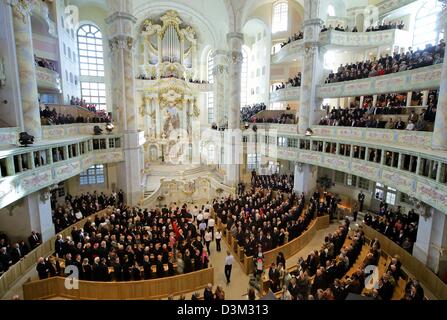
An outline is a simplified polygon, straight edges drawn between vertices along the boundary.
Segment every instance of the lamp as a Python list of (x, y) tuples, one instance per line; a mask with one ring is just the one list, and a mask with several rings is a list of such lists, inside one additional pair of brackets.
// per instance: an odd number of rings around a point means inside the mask
[(313, 131), (309, 128), (307, 128), (305, 134), (305, 136), (312, 136), (313, 135)]
[(114, 125), (111, 123), (107, 123), (106, 125), (106, 129), (108, 134), (111, 134), (114, 128)]
[(95, 127), (94, 125), (93, 132), (94, 130), (94, 135), (101, 135), (103, 130), (97, 125)]
[(21, 132), (19, 135), (19, 142), (22, 146), (27, 147), (29, 145), (34, 143), (34, 136), (30, 135), (26, 132)]

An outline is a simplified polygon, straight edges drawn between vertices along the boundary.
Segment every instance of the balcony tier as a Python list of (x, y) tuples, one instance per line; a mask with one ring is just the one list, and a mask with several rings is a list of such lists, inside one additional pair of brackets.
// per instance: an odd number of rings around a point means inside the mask
[(288, 87), (290, 88), (281, 89), (271, 92), (270, 97), (270, 103), (288, 101), (299, 101), (300, 99), (300, 95), (301, 87)]
[(37, 85), (39, 90), (50, 91), (60, 93), (61, 91), (61, 82), (60, 78), (59, 73), (56, 72), (49, 69), (37, 66), (36, 67), (36, 71)]
[(430, 66), (376, 77), (327, 84), (317, 86), (316, 93), (319, 98), (330, 98), (347, 97), (380, 94), (396, 92), (405, 92), (421, 90), (434, 89), (438, 88), (440, 84), (442, 69), (442, 64), (438, 64)]

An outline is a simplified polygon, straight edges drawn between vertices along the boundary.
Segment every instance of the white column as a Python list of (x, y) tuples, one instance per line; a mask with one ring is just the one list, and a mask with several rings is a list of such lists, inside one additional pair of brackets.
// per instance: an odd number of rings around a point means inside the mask
[(228, 65), (229, 61), (227, 52), (222, 50), (216, 50), (213, 54), (213, 59), (214, 67), (213, 71), (214, 81), (214, 102), (215, 122), (219, 127), (225, 125), (225, 120), (228, 120), (228, 116), (226, 116), (226, 108), (228, 105), (228, 95), (226, 95), (226, 91), (229, 84), (228, 73)]
[(225, 134), (227, 138), (225, 143), (226, 163), (227, 170), (226, 183), (234, 186), (239, 182), (240, 170), (240, 163), (238, 155), (240, 154), (242, 150), (238, 150), (242, 145), (242, 137), (240, 133), (240, 114), (241, 92), (241, 74), (243, 59), (242, 51), (243, 37), (242, 33), (233, 32), (226, 35), (230, 51), (229, 68), (230, 91), (230, 95), (228, 125), (228, 130)]
[(303, 133), (312, 125), (317, 124), (321, 115), (320, 109), (323, 100), (316, 97), (316, 87), (322, 80), (324, 49), (319, 46), (319, 36), (321, 28), (324, 22), (319, 17), (321, 3), (317, 0), (306, 0), (304, 4), (304, 14), (305, 18), (304, 25), (304, 56), (302, 62), (302, 78), (300, 92), (300, 104), (298, 112), (298, 127), (299, 133)]
[[(439, 91), (438, 103), (437, 107), (436, 116), (432, 141), (432, 148), (440, 150), (447, 150), (447, 114), (446, 110), (447, 102), (447, 59), (444, 59), (442, 68), (441, 81)], [(447, 11), (444, 6), (440, 19), (442, 20), (442, 24), (445, 30), (447, 30)]]
[(34, 5), (32, 1), (28, 0), (12, 1), (13, 11), (13, 21), (17, 60), (19, 75), (22, 108), (23, 112), (24, 126), (26, 131), (37, 139), (40, 139), (42, 135), (38, 97), (33, 45), (30, 15)]
[(0, 219), (0, 223), (2, 230), (7, 230), (11, 241), (25, 240), (26, 244), (32, 230), (42, 234), (42, 241), (48, 240), (55, 235), (54, 222), (53, 224), (52, 217), (50, 199), (49, 193), (47, 194), (48, 198), (45, 198), (45, 190), (43, 190), (30, 194), (21, 200), (5, 208), (1, 209)]
[(429, 213), (429, 217), (425, 218), (420, 216), (418, 224), (418, 230), (416, 243), (414, 244), (413, 255), (419, 260), (428, 266), (433, 271), (441, 275), (447, 271), (447, 256), (446, 252), (447, 248), (447, 217), (445, 213), (433, 208), (426, 209)]
[(316, 182), (317, 178), (316, 173), (316, 169), (314, 172), (312, 169), (312, 165), (300, 163), (296, 162), (294, 170), (294, 192), (299, 194), (303, 192), (307, 196), (313, 193), (316, 189)]
[(113, 115), (117, 125), (116, 127), (123, 133), (124, 143), (124, 162), (119, 164), (118, 187), (126, 193), (126, 200), (128, 205), (137, 205), (142, 198), (142, 171), (144, 159), (141, 159), (143, 153), (141, 151), (145, 142), (144, 132), (138, 132), (137, 106), (135, 102), (135, 85), (134, 62), (135, 40), (131, 32), (135, 29), (135, 24), (137, 20), (130, 12), (133, 12), (131, 0), (108, 0), (109, 15), (106, 21), (109, 28), (109, 44), (111, 53), (113, 85), (112, 92)]

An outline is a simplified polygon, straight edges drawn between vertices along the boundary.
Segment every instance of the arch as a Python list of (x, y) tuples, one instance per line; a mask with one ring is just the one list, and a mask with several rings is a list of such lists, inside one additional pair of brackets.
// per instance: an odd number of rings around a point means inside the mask
[(422, 49), (428, 44), (435, 44), (438, 40), (440, 29), (438, 26), (439, 13), (442, 9), (441, 2), (437, 0), (426, 0), (421, 6), (418, 10), (415, 16), (415, 20), (413, 32), (413, 46), (416, 50), (417, 48)]
[(359, 32), (363, 32), (364, 29), (365, 17), (363, 13), (360, 13), (356, 15), (355, 20), (355, 25), (358, 31)]

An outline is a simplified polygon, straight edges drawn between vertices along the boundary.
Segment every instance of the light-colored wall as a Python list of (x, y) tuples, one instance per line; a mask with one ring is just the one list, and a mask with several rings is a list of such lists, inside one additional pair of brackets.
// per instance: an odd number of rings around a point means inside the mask
[(65, 189), (66, 193), (70, 193), (70, 194), (74, 195), (87, 192), (91, 192), (95, 191), (100, 192), (109, 193), (113, 191), (113, 188), (117, 189), (117, 168), (118, 164), (107, 164), (105, 169), (106, 175), (104, 184), (87, 185), (83, 186), (80, 185), (80, 175), (76, 176), (65, 181)]

